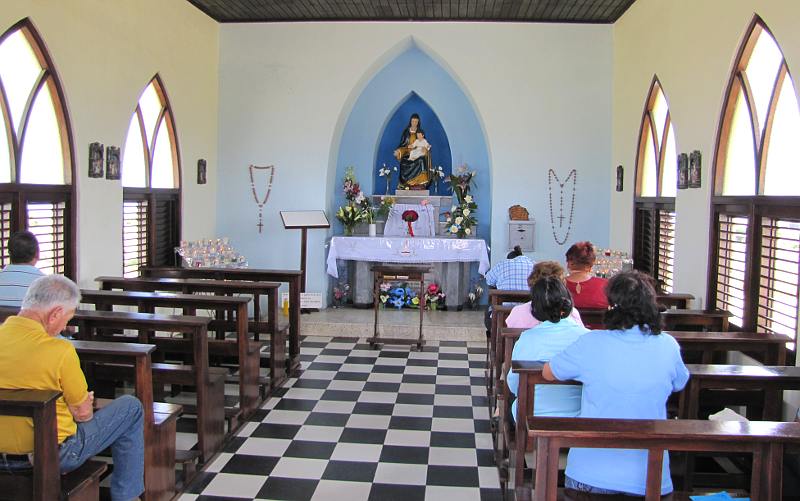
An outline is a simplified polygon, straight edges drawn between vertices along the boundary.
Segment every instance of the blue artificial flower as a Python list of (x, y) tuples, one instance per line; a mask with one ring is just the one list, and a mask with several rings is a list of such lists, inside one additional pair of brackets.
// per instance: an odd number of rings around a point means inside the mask
[(403, 305), (404, 305), (404, 301), (402, 297), (394, 297), (388, 301), (390, 304), (398, 309), (402, 309)]

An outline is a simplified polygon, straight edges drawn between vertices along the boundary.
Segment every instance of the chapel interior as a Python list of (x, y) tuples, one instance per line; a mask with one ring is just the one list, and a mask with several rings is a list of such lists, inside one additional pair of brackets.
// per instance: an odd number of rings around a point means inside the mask
[[(795, 0), (285, 0), (2, 0), (0, 8), (0, 267), (11, 263), (6, 241), (15, 231), (31, 230), (39, 239), (41, 271), (69, 276), (84, 294), (72, 333), (83, 341), (105, 338), (152, 345), (148, 353), (77, 351), (92, 386), (109, 398), (147, 388), (148, 446), (143, 499), (215, 500), (242, 499), (327, 500), (556, 499), (563, 495), (566, 438), (536, 421), (511, 419), (507, 371), (522, 373), (518, 404), (533, 408), (543, 372), (510, 360), (519, 331), (503, 323), (513, 305), (530, 301), (530, 291), (496, 291), (485, 278), (517, 245), (532, 262), (557, 261), (577, 242), (592, 242), (599, 258), (590, 273), (607, 278), (633, 268), (653, 277), (666, 330), (679, 341), (691, 384), (667, 402), (670, 426), (697, 422), (696, 428), (583, 430), (585, 442), (651, 450), (650, 463), (668, 449), (676, 500), (689, 493), (717, 498), (800, 499), (800, 370), (795, 356), (800, 312), (800, 92), (792, 72), (800, 66), (800, 3)], [(107, 471), (91, 481), (99, 484), (73, 499), (108, 499)], [(601, 329), (606, 309), (589, 309), (583, 323)], [(660, 499), (653, 471), (647, 474), (648, 499)], [(81, 491), (64, 477), (56, 488)]]

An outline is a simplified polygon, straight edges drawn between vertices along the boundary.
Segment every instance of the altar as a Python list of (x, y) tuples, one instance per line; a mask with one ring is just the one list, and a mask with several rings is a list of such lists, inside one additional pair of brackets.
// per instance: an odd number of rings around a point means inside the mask
[(348, 270), (354, 305), (364, 307), (372, 305), (373, 297), (370, 267), (374, 263), (430, 264), (434, 267), (430, 277), (426, 279), (426, 283), (436, 282), (442, 287), (446, 295), (445, 305), (449, 308), (459, 308), (463, 303), (469, 290), (470, 268), (472, 262), (478, 262), (478, 272), (483, 275), (488, 271), (490, 264), (486, 242), (481, 239), (469, 239), (426, 237), (388, 237), (335, 236), (331, 239), (327, 262), (327, 271), (330, 276), (338, 278), (337, 260), (348, 260)]

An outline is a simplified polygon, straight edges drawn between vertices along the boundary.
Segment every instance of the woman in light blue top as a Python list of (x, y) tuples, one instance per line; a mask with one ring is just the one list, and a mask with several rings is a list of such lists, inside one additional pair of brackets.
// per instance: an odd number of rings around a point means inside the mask
[[(651, 278), (637, 271), (619, 273), (609, 281), (606, 291), (610, 307), (603, 320), (607, 330), (595, 330), (588, 333), (544, 365), (543, 376), (550, 380), (577, 380), (583, 383), (580, 417), (642, 419), (666, 419), (666, 400), (672, 392), (680, 391), (688, 381), (689, 373), (682, 360), (679, 346), (675, 339), (660, 331), (661, 319)], [(566, 472), (566, 487), (598, 494), (623, 494), (644, 495), (646, 486), (647, 450), (572, 448), (569, 453)], [(666, 495), (673, 490), (669, 472), (669, 458), (665, 451), (663, 463), (661, 494)]]
[[(536, 361), (546, 361), (569, 346), (588, 330), (569, 317), (573, 308), (570, 294), (561, 280), (555, 277), (544, 277), (535, 282), (531, 289), (531, 313), (540, 323), (534, 327), (523, 332), (514, 347), (511, 360)], [(536, 385), (534, 398), (535, 402), (534, 415), (541, 416), (575, 417), (579, 415), (581, 400), (581, 387), (573, 385), (548, 385)], [(519, 376), (509, 370), (507, 381), (510, 391), (516, 395), (519, 383)], [(517, 419), (516, 399), (512, 405), (512, 416)]]

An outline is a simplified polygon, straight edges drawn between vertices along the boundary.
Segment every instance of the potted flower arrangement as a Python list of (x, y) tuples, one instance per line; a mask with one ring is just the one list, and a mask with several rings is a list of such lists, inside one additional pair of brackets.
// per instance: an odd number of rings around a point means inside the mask
[(392, 177), (392, 172), (398, 170), (397, 165), (391, 169), (384, 163), (382, 167), (378, 171), (378, 175), (385, 178), (386, 185), (385, 194), (389, 196), (390, 188), (390, 184)]
[[(373, 222), (376, 226), (376, 231), (380, 228), (380, 235), (383, 234), (383, 227), (390, 212), (395, 203), (395, 197), (381, 195), (379, 201), (376, 205), (370, 208)], [(378, 229), (377, 226), (382, 226)]]
[(347, 303), (348, 297), (350, 290), (350, 286), (345, 282), (340, 282), (335, 286), (333, 288), (333, 307), (337, 308)]
[(404, 307), (414, 308), (418, 308), (420, 300), (414, 291), (405, 284), (397, 287), (391, 288), (387, 291), (388, 297), (384, 304), (395, 307), (398, 310)]
[(379, 300), (381, 307), (385, 308), (387, 303), (391, 296), (390, 297), (391, 284), (386, 282), (382, 282), (379, 287)]
[(481, 298), (483, 293), (483, 289), (479, 281), (474, 281), (471, 286), (467, 296), (466, 306), (471, 309), (476, 309)]
[(443, 308), (446, 295), (440, 286), (435, 283), (430, 283), (426, 289), (425, 294), (425, 302), (428, 309), (435, 311), (441, 307)]
[(336, 216), (343, 224), (346, 236), (351, 236), (356, 225), (363, 222), (372, 223), (372, 213), (369, 201), (360, 188), (360, 185), (356, 179), (353, 166), (350, 166), (346, 169), (343, 184), (343, 190), (347, 204), (340, 207), (337, 211)]
[(474, 180), (475, 172), (468, 170), (466, 165), (462, 165), (457, 169), (455, 174), (449, 175), (445, 181), (450, 184), (453, 195), (455, 196), (459, 203), (463, 203), (470, 190), (474, 187)]
[(455, 235), (459, 238), (474, 236), (477, 224), (475, 213), (477, 209), (477, 205), (471, 195), (466, 195), (463, 201), (460, 201), (457, 205), (453, 205), (447, 219), (447, 231), (451, 234)]

